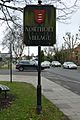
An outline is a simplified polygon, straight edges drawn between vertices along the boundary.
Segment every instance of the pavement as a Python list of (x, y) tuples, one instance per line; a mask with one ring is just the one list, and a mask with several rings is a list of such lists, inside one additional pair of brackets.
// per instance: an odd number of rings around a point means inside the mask
[[(80, 120), (80, 96), (63, 87), (43, 77), (41, 77), (42, 90), (42, 94), (49, 100), (59, 108), (64, 114), (68, 116), (70, 120)], [(12, 80), (14, 81), (25, 82), (30, 83), (35, 87), (37, 87), (37, 83), (38, 77), (36, 76), (29, 76), (17, 75), (13, 75), (13, 76)], [(8, 75), (0, 75), (0, 81), (10, 81), (10, 76)]]

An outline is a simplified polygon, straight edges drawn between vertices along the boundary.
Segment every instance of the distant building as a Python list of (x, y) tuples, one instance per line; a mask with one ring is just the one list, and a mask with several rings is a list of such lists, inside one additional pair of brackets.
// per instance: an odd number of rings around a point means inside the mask
[[(64, 50), (64, 52), (65, 56), (64, 61), (72, 61), (78, 65), (80, 65), (80, 43), (78, 46), (73, 49), (68, 49)], [(64, 57), (64, 56), (63, 55), (63, 57)]]
[(76, 64), (79, 65), (80, 65), (80, 43), (75, 49), (74, 47), (74, 51), (72, 55), (73, 55), (73, 59)]
[[(71, 61), (72, 61), (78, 65), (80, 65), (80, 43), (78, 46), (73, 49), (69, 50), (67, 50), (68, 54), (68, 59), (66, 60)], [(68, 52), (69, 51), (71, 52)]]

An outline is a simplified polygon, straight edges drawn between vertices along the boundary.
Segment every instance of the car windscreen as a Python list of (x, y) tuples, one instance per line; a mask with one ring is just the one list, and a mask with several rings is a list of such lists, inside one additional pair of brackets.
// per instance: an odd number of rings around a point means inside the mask
[(24, 61), (26, 62), (21, 61), (20, 63), (19, 61), (19, 64), (28, 65), (30, 65), (30, 62), (28, 61)]

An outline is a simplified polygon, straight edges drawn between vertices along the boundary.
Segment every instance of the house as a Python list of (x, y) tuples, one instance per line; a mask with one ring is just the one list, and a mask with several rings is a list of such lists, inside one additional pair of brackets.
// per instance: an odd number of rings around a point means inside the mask
[(74, 47), (73, 58), (74, 62), (78, 65), (80, 65), (80, 43), (75, 49)]
[(71, 54), (69, 55), (69, 59), (70, 59), (75, 63), (78, 65), (80, 65), (80, 43), (78, 46), (74, 48)]

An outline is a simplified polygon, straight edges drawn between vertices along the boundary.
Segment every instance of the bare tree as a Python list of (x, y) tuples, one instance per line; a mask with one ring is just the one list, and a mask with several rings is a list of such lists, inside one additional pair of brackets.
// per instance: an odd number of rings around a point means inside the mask
[[(14, 18), (15, 14), (17, 16), (16, 19), (21, 19), (22, 21), (21, 16), (22, 12), (23, 14), (23, 9), (25, 5), (36, 3), (35, 4), (39, 3), (38, 2), (38, 0), (34, 1), (36, 0), (30, 1), (32, 0), (0, 0), (0, 20), (5, 21), (6, 21), (9, 26), (11, 22), (12, 22), (16, 24), (15, 21), (15, 16)], [(65, 1), (61, 0), (48, 0), (50, 1), (46, 0), (41, 1), (44, 3), (42, 4), (49, 4), (54, 5), (57, 9), (57, 20), (61, 22), (64, 21), (65, 23), (67, 19), (71, 19), (70, 18), (72, 14), (72, 13), (76, 12), (77, 8), (78, 9), (80, 2), (80, 0), (72, 0), (71, 4), (70, 1), (71, 0), (63, 0)]]
[(76, 36), (70, 34), (72, 33), (68, 32), (67, 32), (65, 36), (66, 37), (63, 37), (65, 45), (66, 47), (67, 45), (67, 49), (74, 49), (79, 43), (77, 36), (79, 34), (74, 35)]
[(57, 12), (57, 20), (60, 22), (69, 23), (71, 18), (74, 12), (75, 13), (79, 7), (80, 3), (80, 1), (78, 0), (71, 0), (73, 1), (67, 0), (62, 1), (64, 0), (57, 0), (57, 6), (56, 4)]
[(20, 26), (16, 26), (18, 25), (13, 24), (13, 29), (12, 30), (8, 28), (6, 29), (3, 41), (2, 40), (2, 44), (5, 49), (6, 46), (9, 50), (10, 48), (10, 44), (11, 44), (13, 52), (16, 58), (20, 58), (22, 54), (24, 49), (23, 38), (23, 34), (22, 27)]
[(64, 49), (68, 51), (67, 52), (68, 57), (71, 56), (70, 59), (73, 59), (73, 56), (74, 48), (80, 44), (78, 40), (78, 34), (74, 35), (76, 36), (70, 34), (72, 33), (68, 32), (67, 32), (65, 36), (64, 38), (63, 36), (64, 42)]

